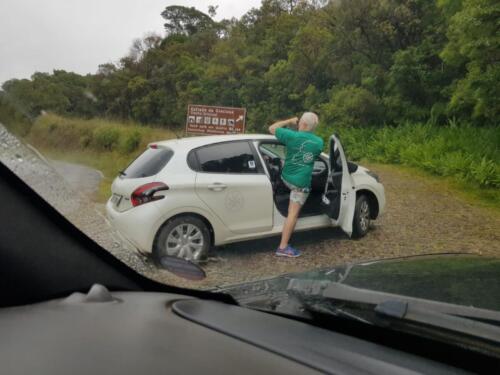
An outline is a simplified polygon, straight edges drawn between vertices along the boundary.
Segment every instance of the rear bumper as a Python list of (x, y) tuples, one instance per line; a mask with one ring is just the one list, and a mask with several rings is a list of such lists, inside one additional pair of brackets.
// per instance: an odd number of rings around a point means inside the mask
[(109, 227), (110, 228), (111, 236), (113, 240), (113, 247), (117, 247), (121, 249), (123, 249), (129, 252), (135, 252), (141, 254), (145, 254), (137, 248), (134, 244), (120, 233), (111, 223), (109, 219), (110, 218), (106, 218), (106, 223)]
[(151, 253), (154, 234), (155, 223), (160, 215), (158, 210), (154, 204), (145, 204), (141, 206), (133, 208), (123, 212), (119, 212), (114, 209), (109, 199), (106, 206), (107, 219), (112, 229), (113, 238), (121, 245), (126, 248), (135, 250), (142, 254)]

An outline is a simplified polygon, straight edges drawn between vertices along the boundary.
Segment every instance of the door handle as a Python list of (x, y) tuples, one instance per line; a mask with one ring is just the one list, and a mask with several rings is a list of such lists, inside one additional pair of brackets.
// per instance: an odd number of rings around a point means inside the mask
[(208, 189), (215, 191), (221, 191), (227, 188), (227, 185), (220, 183), (215, 183), (208, 185)]

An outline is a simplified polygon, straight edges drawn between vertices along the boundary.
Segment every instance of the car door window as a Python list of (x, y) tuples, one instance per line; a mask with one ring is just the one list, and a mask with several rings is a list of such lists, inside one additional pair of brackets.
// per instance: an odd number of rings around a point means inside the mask
[(231, 142), (221, 143), (203, 147), (196, 150), (198, 162), (198, 170), (202, 172), (213, 173), (249, 174), (259, 173), (259, 165), (248, 142)]
[(279, 157), (279, 158), (284, 160), (286, 156), (286, 149), (284, 145), (283, 144), (273, 143), (264, 143), (260, 145), (260, 149), (264, 155), (275, 157)]

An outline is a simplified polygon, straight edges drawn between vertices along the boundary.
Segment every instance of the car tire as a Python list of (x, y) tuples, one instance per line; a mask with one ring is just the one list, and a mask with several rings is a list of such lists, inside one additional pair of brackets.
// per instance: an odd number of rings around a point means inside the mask
[(194, 216), (187, 215), (174, 218), (166, 222), (159, 231), (153, 247), (153, 257), (155, 262), (159, 264), (162, 257), (167, 256), (171, 256), (189, 260), (195, 263), (203, 262), (207, 260), (211, 242), (211, 238), (209, 230), (206, 224), (200, 219)]
[(353, 230), (352, 237), (356, 239), (364, 237), (368, 233), (370, 226), (370, 214), (371, 216), (370, 207), (370, 203), (368, 197), (365, 195), (360, 195), (356, 201), (354, 216), (353, 221)]

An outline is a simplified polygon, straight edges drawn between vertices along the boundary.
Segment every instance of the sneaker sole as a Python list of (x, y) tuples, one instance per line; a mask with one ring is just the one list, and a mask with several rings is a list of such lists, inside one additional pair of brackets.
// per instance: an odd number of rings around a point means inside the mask
[(301, 254), (295, 255), (291, 255), (280, 253), (275, 253), (276, 256), (283, 257), (288, 257), (293, 258), (300, 257)]

